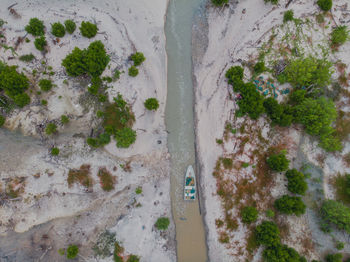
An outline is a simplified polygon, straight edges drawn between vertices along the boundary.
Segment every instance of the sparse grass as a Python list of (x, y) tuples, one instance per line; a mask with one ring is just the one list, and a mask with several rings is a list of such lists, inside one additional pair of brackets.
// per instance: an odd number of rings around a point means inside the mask
[(346, 166), (349, 167), (350, 167), (350, 152), (348, 153), (345, 155), (344, 154), (343, 161), (344, 161)]
[(339, 110), (338, 115), (336, 122), (336, 128), (335, 126), (336, 131), (336, 135), (343, 141), (348, 139), (350, 132), (350, 113)]
[(223, 158), (222, 161), (223, 165), (225, 169), (232, 169), (233, 165), (233, 162), (231, 158)]
[(225, 232), (221, 232), (219, 238), (219, 242), (225, 244), (225, 243), (229, 243), (230, 238), (229, 237), (227, 233)]
[(101, 186), (103, 190), (108, 192), (109, 191), (113, 190), (116, 182), (116, 177), (111, 174), (107, 169), (103, 167), (104, 168), (100, 168), (98, 172), (98, 178), (99, 176)]
[(220, 219), (216, 219), (215, 222), (217, 228), (219, 228), (223, 226), (224, 225), (224, 221), (223, 221)]
[(140, 186), (136, 188), (135, 191), (136, 194), (141, 194), (142, 192), (142, 186), (141, 188)]
[(91, 188), (93, 184), (93, 181), (91, 177), (90, 176), (90, 165), (86, 164), (84, 164), (78, 169), (71, 169), (68, 174), (67, 183), (68, 181), (68, 186), (70, 187), (75, 183), (79, 182), (82, 185), (87, 188)]
[(255, 232), (252, 230), (249, 234), (247, 238), (247, 242), (246, 249), (249, 253), (249, 254), (253, 254), (254, 252), (258, 247), (259, 246), (256, 240)]
[(30, 54), (20, 56), (19, 59), (20, 61), (27, 62), (31, 62), (34, 58), (35, 60), (35, 56), (34, 55), (30, 53)]

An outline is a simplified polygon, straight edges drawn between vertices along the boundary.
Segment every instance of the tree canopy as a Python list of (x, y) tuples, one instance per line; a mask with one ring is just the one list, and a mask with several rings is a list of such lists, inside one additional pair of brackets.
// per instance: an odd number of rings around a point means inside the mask
[(12, 98), (13, 98), (17, 95), (22, 93), (29, 87), (29, 83), (28, 79), (23, 73), (19, 73), (16, 71), (17, 67), (15, 66), (8, 66), (6, 65), (0, 72), (0, 89), (4, 90), (6, 94)]
[(264, 221), (256, 227), (255, 232), (256, 240), (258, 244), (266, 245), (267, 246), (271, 246), (276, 245), (280, 243), (280, 232), (277, 226), (274, 222), (268, 221)]
[(284, 152), (282, 152), (278, 154), (273, 154), (268, 157), (266, 161), (267, 161), (268, 166), (274, 171), (280, 172), (285, 171), (288, 169), (290, 161), (286, 158), (286, 156)]
[(288, 184), (287, 186), (288, 190), (292, 193), (303, 195), (305, 195), (305, 193), (308, 187), (306, 180), (305, 182), (305, 177), (303, 173), (298, 171), (295, 169), (291, 169), (286, 172), (286, 176), (288, 180)]
[(298, 216), (305, 213), (306, 207), (304, 203), (300, 197), (298, 197), (285, 195), (280, 198), (276, 200), (275, 201), (274, 205), (277, 210), (282, 213), (287, 214), (294, 214)]

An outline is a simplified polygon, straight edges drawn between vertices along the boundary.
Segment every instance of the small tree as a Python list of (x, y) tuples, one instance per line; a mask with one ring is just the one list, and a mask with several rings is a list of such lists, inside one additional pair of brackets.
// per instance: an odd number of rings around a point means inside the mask
[(79, 252), (79, 248), (75, 245), (70, 245), (67, 249), (67, 257), (68, 259), (72, 259), (76, 258)]
[(242, 219), (243, 222), (249, 224), (256, 221), (258, 217), (258, 212), (256, 208), (251, 206), (246, 206), (248, 207), (244, 207), (241, 211), (241, 215)]
[(131, 59), (134, 63), (134, 66), (138, 66), (142, 64), (146, 59), (144, 56), (144, 54), (140, 52), (137, 52), (131, 55)]
[(283, 22), (285, 23), (289, 21), (292, 21), (294, 18), (294, 14), (293, 10), (289, 10), (284, 13)]
[(211, 0), (213, 5), (219, 7), (219, 6), (223, 6), (223, 5), (228, 3), (228, 0)]
[(305, 205), (300, 197), (297, 197), (285, 195), (275, 201), (274, 205), (276, 209), (282, 213), (287, 214), (294, 214), (298, 216), (305, 213), (306, 206)]
[(45, 132), (47, 135), (51, 135), (57, 132), (57, 126), (53, 123), (49, 123), (46, 127)]
[(137, 68), (135, 66), (131, 66), (128, 71), (129, 76), (136, 77), (137, 76), (139, 72)]
[(106, 52), (105, 48), (102, 42), (100, 41), (93, 41), (89, 46), (86, 51), (85, 55), (83, 59), (87, 72), (93, 77), (97, 77), (101, 75), (110, 61), (110, 59)]
[(25, 29), (28, 33), (34, 35), (32, 36), (37, 36), (44, 35), (44, 31), (45, 27), (42, 21), (37, 18), (31, 18), (28, 25), (25, 28)]
[(40, 89), (44, 91), (48, 91), (51, 90), (51, 89), (53, 85), (52, 86), (52, 81), (48, 79), (41, 79), (39, 82)]
[(170, 223), (170, 222), (169, 218), (165, 217), (161, 217), (159, 218), (158, 218), (155, 224), (156, 228), (159, 230), (166, 230), (168, 227)]
[(286, 176), (288, 180), (288, 184), (287, 187), (289, 191), (296, 194), (305, 195), (305, 193), (308, 187), (306, 180), (305, 182), (305, 177), (303, 173), (299, 172), (295, 169), (291, 169), (286, 172)]
[(232, 85), (233, 85), (234, 91), (236, 92), (240, 91), (240, 86), (244, 85), (243, 80), (244, 73), (244, 69), (242, 67), (238, 66), (233, 66), (226, 71), (225, 75), (228, 80), (228, 83)]
[(284, 152), (280, 153), (271, 155), (267, 160), (267, 163), (268, 165), (273, 171), (282, 172), (287, 170), (289, 166), (290, 161), (286, 158), (286, 156)]
[(17, 94), (14, 98), (14, 102), (17, 106), (22, 108), (23, 107), (29, 104), (30, 102), (30, 97), (25, 93), (19, 93), (21, 94)]
[(58, 37), (63, 37), (65, 34), (65, 28), (61, 23), (57, 22), (53, 24), (52, 25), (51, 33), (55, 36)]
[(127, 148), (136, 141), (136, 131), (135, 131), (128, 127), (126, 127), (122, 129), (116, 131), (115, 137), (117, 141), (117, 147), (120, 148)]
[(5, 123), (6, 118), (4, 116), (0, 115), (0, 127), (2, 127)]
[(268, 221), (263, 221), (261, 224), (256, 227), (255, 232), (256, 240), (258, 244), (269, 246), (273, 246), (279, 244), (280, 242), (280, 232), (277, 226), (274, 222)]
[(47, 42), (45, 36), (41, 36), (37, 38), (36, 38), (34, 42), (35, 47), (40, 51), (44, 51), (44, 49), (47, 44)]
[(83, 21), (81, 24), (80, 29), (79, 27), (81, 34), (85, 37), (90, 38), (94, 37), (97, 33), (98, 29), (96, 25), (89, 22), (87, 22)]
[(75, 29), (76, 29), (76, 25), (74, 21), (70, 20), (66, 20), (64, 23), (66, 31), (70, 34), (74, 33)]
[(58, 153), (60, 152), (59, 148), (53, 147), (51, 150), (51, 154), (52, 156), (56, 156), (60, 154)]
[(332, 6), (332, 0), (318, 0), (317, 2), (318, 6), (322, 9), (320, 10), (327, 11), (331, 10)]
[(149, 110), (157, 110), (159, 108), (159, 104), (157, 99), (155, 98), (148, 98), (144, 103), (145, 108)]

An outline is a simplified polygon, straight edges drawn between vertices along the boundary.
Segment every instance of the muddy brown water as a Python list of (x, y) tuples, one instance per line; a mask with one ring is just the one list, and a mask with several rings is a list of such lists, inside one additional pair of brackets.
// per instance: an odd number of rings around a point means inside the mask
[(169, 132), (168, 139), (168, 145), (171, 156), (171, 192), (173, 216), (176, 224), (177, 256), (179, 262), (202, 262), (207, 261), (207, 254), (203, 221), (200, 212), (198, 200), (191, 202), (183, 201), (183, 189), (184, 177), (187, 166), (191, 164), (195, 167), (195, 158), (193, 104), (193, 95), (191, 50), (192, 26), (194, 15), (197, 10), (203, 2), (203, 0), (170, 0), (168, 8), (166, 25), (165, 29), (167, 41), (166, 47), (168, 59), (168, 94), (166, 112), (166, 125)]

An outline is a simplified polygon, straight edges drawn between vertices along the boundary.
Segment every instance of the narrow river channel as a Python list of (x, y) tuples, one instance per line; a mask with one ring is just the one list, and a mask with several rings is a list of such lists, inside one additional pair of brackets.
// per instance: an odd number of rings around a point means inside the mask
[(171, 156), (171, 192), (173, 216), (175, 220), (176, 228), (177, 254), (179, 262), (205, 262), (207, 259), (204, 228), (202, 218), (200, 213), (198, 200), (191, 202), (185, 202), (183, 199), (183, 192), (184, 176), (187, 166), (191, 164), (195, 167), (194, 131), (193, 108), (193, 97), (191, 53), (192, 24), (195, 11), (199, 8), (203, 0), (170, 0), (168, 9), (166, 25), (165, 29), (167, 41), (166, 47), (168, 59), (168, 91), (166, 113), (166, 125), (169, 132), (168, 139), (168, 145)]

